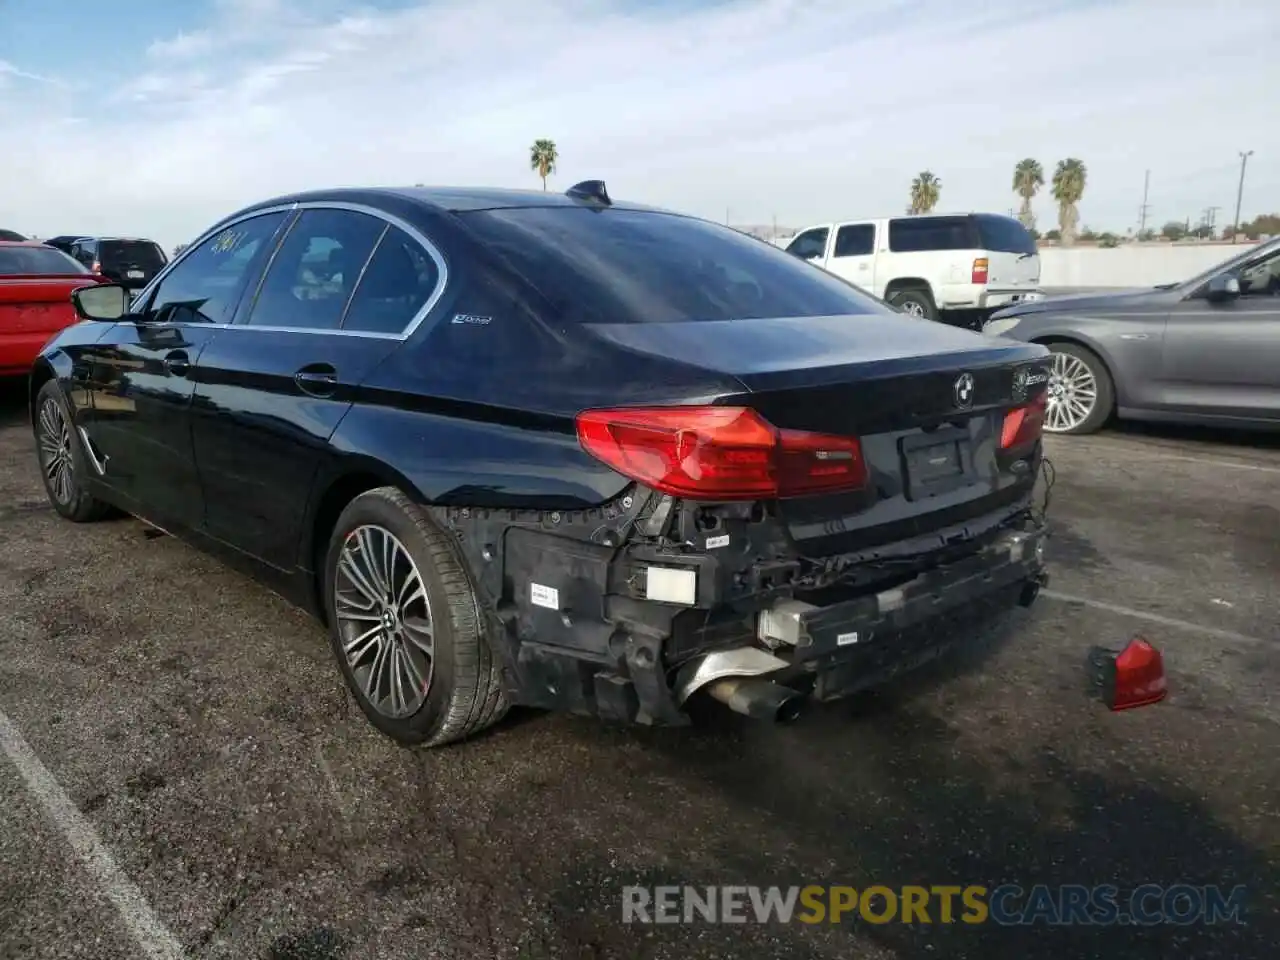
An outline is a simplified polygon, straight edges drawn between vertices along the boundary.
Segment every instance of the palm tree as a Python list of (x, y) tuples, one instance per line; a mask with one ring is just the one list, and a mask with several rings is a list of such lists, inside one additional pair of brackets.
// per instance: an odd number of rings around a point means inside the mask
[(555, 172), (558, 154), (555, 142), (549, 139), (538, 139), (532, 144), (530, 159), (531, 167), (542, 179), (544, 192), (546, 189), (546, 181), (548, 176)]
[(1043, 170), (1041, 164), (1033, 158), (1027, 158), (1016, 164), (1013, 179), (1013, 189), (1023, 200), (1018, 218), (1029, 231), (1035, 228), (1035, 218), (1031, 203), (1032, 199), (1044, 184)]
[(914, 178), (911, 185), (911, 202), (910, 213), (915, 214), (922, 214), (932, 212), (939, 199), (941, 182), (932, 172), (925, 170)]
[(1074, 243), (1079, 215), (1077, 207), (1086, 185), (1087, 171), (1083, 162), (1073, 157), (1058, 161), (1052, 181), (1052, 193), (1059, 206), (1059, 223), (1063, 245)]

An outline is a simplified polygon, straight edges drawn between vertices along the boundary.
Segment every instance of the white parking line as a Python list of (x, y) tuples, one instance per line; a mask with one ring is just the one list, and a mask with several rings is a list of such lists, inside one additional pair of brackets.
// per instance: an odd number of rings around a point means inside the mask
[(117, 909), (129, 933), (141, 949), (142, 955), (153, 960), (181, 960), (184, 954), (181, 944), (156, 916), (138, 889), (118, 867), (108, 849), (87, 820), (26, 742), (17, 728), (4, 713), (0, 711), (0, 747), (17, 770), (31, 792), (80, 858), (87, 870), (98, 883), (103, 893)]
[(1251, 636), (1124, 606), (1045, 589), (1040, 592), (1040, 596), (1057, 601), (1081, 605), (1091, 608), (1153, 623), (1191, 633), (1197, 633), (1230, 642), (1254, 645), (1274, 643), (1265, 639)]

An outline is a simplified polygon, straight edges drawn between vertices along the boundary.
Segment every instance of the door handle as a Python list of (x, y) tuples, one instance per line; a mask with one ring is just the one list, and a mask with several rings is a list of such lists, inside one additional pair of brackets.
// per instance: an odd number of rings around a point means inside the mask
[(189, 358), (187, 352), (182, 350), (175, 350), (166, 355), (164, 359), (164, 367), (171, 375), (182, 377), (186, 376), (190, 368)]
[(333, 366), (323, 363), (317, 363), (308, 365), (300, 369), (294, 376), (295, 383), (302, 392), (317, 397), (327, 397), (333, 394), (338, 383), (337, 372)]

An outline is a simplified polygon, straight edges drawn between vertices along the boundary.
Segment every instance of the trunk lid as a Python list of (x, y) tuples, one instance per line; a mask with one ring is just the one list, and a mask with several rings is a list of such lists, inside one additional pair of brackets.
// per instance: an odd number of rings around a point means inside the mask
[(919, 542), (949, 528), (960, 528), (1028, 496), (1035, 479), (1030, 449), (1013, 453), (1000, 449), (1005, 413), (1042, 392), (1047, 384), (1047, 349), (1038, 345), (991, 339), (969, 331), (894, 314), (853, 316), (655, 324), (590, 325), (584, 329), (632, 352), (683, 360), (738, 379), (744, 390), (716, 398), (717, 403), (752, 407), (778, 428), (859, 437), (871, 478), (866, 491), (779, 500), (777, 513), (803, 555), (817, 556), (856, 552), (912, 540), (914, 549), (928, 549)]

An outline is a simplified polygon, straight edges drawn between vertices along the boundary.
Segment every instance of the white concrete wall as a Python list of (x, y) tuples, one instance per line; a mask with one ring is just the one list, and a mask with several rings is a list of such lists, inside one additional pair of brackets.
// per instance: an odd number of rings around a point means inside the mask
[(1040, 247), (1041, 285), (1048, 288), (1069, 287), (1115, 287), (1148, 286), (1188, 279), (1240, 253), (1246, 245), (1140, 244), (1110, 248), (1088, 247)]

